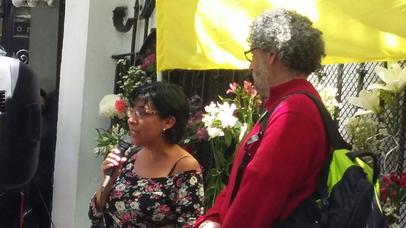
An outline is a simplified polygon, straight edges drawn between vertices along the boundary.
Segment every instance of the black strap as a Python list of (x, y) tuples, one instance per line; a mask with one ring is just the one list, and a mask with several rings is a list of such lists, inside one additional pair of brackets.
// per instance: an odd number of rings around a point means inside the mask
[(348, 144), (342, 137), (338, 129), (336, 124), (333, 120), (330, 114), (321, 100), (313, 95), (305, 91), (298, 91), (293, 94), (301, 94), (305, 95), (311, 99), (317, 106), (324, 124), (325, 129), (328, 141), (331, 147), (330, 152), (327, 156), (325, 164), (321, 171), (321, 173), (317, 187), (315, 193), (313, 197), (321, 199), (320, 206), (322, 210), (329, 208), (328, 193), (328, 189), (326, 185), (328, 179), (329, 173), (330, 164), (332, 160), (333, 156), (332, 151), (339, 149), (351, 149), (351, 145)]
[(373, 153), (369, 152), (355, 151), (351, 151), (346, 154), (349, 158), (355, 161), (355, 158), (361, 158), (367, 157), (372, 158), (373, 166), (372, 183), (375, 185), (377, 182), (379, 176), (380, 170), (379, 161), (377, 155)]
[(249, 150), (247, 147), (253, 143), (257, 142), (259, 143), (266, 129), (266, 128), (270, 115), (276, 108), (279, 104), (290, 96), (291, 95), (289, 95), (282, 98), (274, 104), (270, 110), (271, 111), (265, 111), (257, 122), (257, 123), (261, 124), (261, 127), (258, 133), (251, 136), (247, 141), (244, 148), (244, 156), (240, 165), (237, 171), (237, 173), (235, 183), (232, 192), (229, 205), (231, 205), (237, 193), (242, 179), (243, 173), (246, 167), (251, 160), (252, 158), (252, 154), (254, 151)]
[(304, 91), (298, 91), (296, 92), (291, 94), (291, 95), (296, 94), (301, 94), (305, 95), (311, 99), (316, 105), (318, 108), (322, 118), (325, 128), (327, 136), (327, 138), (330, 144), (334, 150), (341, 149), (351, 149), (351, 145), (346, 142), (342, 137), (338, 129), (336, 124), (329, 113), (324, 104), (321, 100), (308, 92)]
[(182, 157), (181, 157), (175, 162), (168, 175), (168, 176), (172, 175), (172, 174), (175, 169), (177, 165), (180, 161), (181, 160), (184, 158), (188, 157), (192, 157), (190, 155), (186, 155)]
[(237, 171), (236, 179), (235, 182), (229, 204), (231, 205), (238, 191), (241, 181), (243, 173), (246, 167), (250, 161), (252, 157), (252, 153), (253, 151), (248, 150), (248, 146), (255, 142), (257, 142), (261, 140), (263, 135), (270, 115), (268, 111), (266, 111), (258, 121), (261, 123), (261, 127), (260, 131), (256, 134), (252, 135), (247, 141), (245, 145), (244, 154), (244, 156), (240, 165)]

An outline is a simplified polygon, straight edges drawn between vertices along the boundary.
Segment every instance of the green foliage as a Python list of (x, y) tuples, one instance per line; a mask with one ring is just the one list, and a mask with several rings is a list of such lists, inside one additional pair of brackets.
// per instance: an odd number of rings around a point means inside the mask
[(121, 78), (117, 83), (119, 86), (121, 93), (123, 97), (128, 99), (129, 96), (133, 89), (147, 83), (150, 83), (155, 80), (155, 79), (147, 74), (146, 71), (142, 70), (139, 66), (131, 66), (127, 68), (126, 66), (127, 62), (122, 60), (117, 63), (121, 65), (120, 69), (124, 70), (120, 74), (120, 78)]
[(122, 127), (118, 124), (111, 126), (111, 129), (106, 130), (101, 128), (96, 129), (98, 135), (96, 140), (97, 144), (95, 150), (94, 148), (94, 152), (99, 156), (101, 156), (105, 157), (110, 151), (112, 149), (116, 147), (120, 138), (124, 135), (127, 134), (127, 130)]
[(345, 120), (344, 125), (347, 132), (350, 137), (351, 137), (352, 141), (353, 148), (357, 150), (372, 151), (377, 151), (377, 137), (374, 137), (378, 131), (379, 123), (367, 115), (360, 115), (358, 116), (354, 116)]

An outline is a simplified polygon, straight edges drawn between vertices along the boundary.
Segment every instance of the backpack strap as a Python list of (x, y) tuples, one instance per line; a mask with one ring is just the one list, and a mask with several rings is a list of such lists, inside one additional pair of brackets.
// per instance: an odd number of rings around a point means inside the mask
[(248, 150), (248, 146), (255, 142), (257, 142), (261, 140), (266, 128), (270, 113), (267, 110), (261, 117), (258, 121), (261, 125), (261, 127), (260, 131), (256, 134), (252, 135), (247, 141), (244, 148), (244, 156), (240, 165), (237, 171), (236, 179), (235, 182), (231, 196), (229, 205), (231, 205), (238, 191), (241, 181), (243, 173), (246, 167), (252, 158), (252, 153), (253, 151)]
[[(344, 140), (339, 132), (337, 127), (330, 114), (321, 100), (313, 95), (305, 91), (298, 91), (294, 94), (301, 94), (305, 95), (313, 101), (317, 107), (320, 113), (323, 122), (327, 137), (327, 139), (331, 147), (330, 152), (327, 156), (319, 178), (315, 193), (312, 195), (313, 199), (320, 199), (320, 203), (319, 205), (321, 210), (324, 211), (330, 207), (328, 197), (329, 196), (328, 189), (325, 183), (327, 183), (330, 169), (330, 164), (332, 160), (333, 156), (333, 151), (339, 149), (351, 149), (351, 145), (350, 145)], [(322, 212), (320, 220), (321, 224), (326, 224), (328, 219), (326, 214)]]
[(357, 157), (358, 158), (362, 158), (361, 159), (365, 157), (372, 158), (373, 166), (372, 172), (373, 170), (372, 177), (372, 183), (374, 186), (377, 182), (379, 176), (380, 170), (379, 162), (378, 158), (376, 154), (370, 152), (356, 151), (351, 151), (346, 154), (351, 160), (355, 161)]
[(254, 151), (249, 150), (247, 147), (253, 143), (258, 142), (261, 140), (264, 133), (266, 129), (269, 118), (271, 114), (276, 108), (279, 104), (289, 97), (291, 95), (287, 95), (279, 100), (278, 102), (274, 104), (270, 110), (271, 111), (265, 111), (257, 122), (257, 123), (261, 124), (261, 127), (258, 133), (253, 135), (247, 140), (245, 145), (244, 148), (244, 156), (240, 165), (237, 171), (237, 173), (235, 183), (232, 192), (229, 205), (230, 207), (237, 193), (242, 179), (243, 173), (246, 167), (251, 160)]
[(317, 106), (324, 124), (327, 136), (328, 141), (331, 145), (334, 150), (341, 149), (351, 149), (351, 145), (346, 142), (343, 138), (339, 132), (336, 124), (332, 118), (330, 114), (326, 108), (323, 102), (318, 98), (306, 91), (298, 91), (292, 94), (301, 94), (305, 95), (311, 99), (316, 105)]

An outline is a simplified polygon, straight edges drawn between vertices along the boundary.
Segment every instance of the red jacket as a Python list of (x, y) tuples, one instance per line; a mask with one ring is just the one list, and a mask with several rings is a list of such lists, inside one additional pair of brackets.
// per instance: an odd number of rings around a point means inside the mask
[[(235, 181), (237, 171), (243, 157), (244, 146), (248, 138), (259, 131), (260, 127), (257, 123), (239, 145), (230, 176), (229, 183), (218, 196), (212, 208), (198, 220), (196, 227), (208, 219), (219, 222), (223, 228), (258, 228), (271, 227), (277, 220), (287, 218), (301, 202), (314, 192), (320, 172), (327, 154), (327, 141), (323, 123), (318, 109), (311, 99), (302, 94), (296, 94), (283, 101), (278, 105), (269, 118), (266, 130), (258, 147), (252, 159), (245, 169), (238, 192), (231, 206), (229, 206), (230, 198)], [(297, 91), (306, 91), (318, 97), (318, 93), (310, 83), (303, 79), (297, 79), (271, 88), (269, 99), (265, 106), (269, 109), (288, 94)]]

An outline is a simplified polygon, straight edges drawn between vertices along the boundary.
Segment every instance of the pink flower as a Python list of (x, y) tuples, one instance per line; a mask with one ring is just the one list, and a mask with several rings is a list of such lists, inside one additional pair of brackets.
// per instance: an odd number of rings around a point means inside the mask
[(235, 90), (240, 86), (235, 82), (231, 83), (229, 85), (230, 88), (226, 91), (226, 94), (235, 93)]
[(193, 127), (193, 125), (198, 124), (200, 122), (201, 122), (203, 116), (203, 112), (201, 111), (196, 112), (193, 116), (192, 116), (188, 119), (187, 126), (189, 127)]
[(388, 175), (384, 175), (386, 176), (383, 176), (382, 181), (384, 184), (388, 186), (392, 184), (392, 182), (389, 176)]
[(194, 118), (197, 120), (201, 120), (203, 116), (203, 112), (201, 111), (199, 111), (195, 113)]
[(164, 204), (165, 205), (162, 205), (159, 207), (159, 211), (164, 214), (166, 214), (170, 211), (170, 207), (168, 205)]
[(120, 99), (118, 100), (116, 100), (115, 103), (115, 109), (118, 111), (116, 112), (122, 113), (126, 111), (126, 105), (124, 100)]
[(403, 173), (400, 180), (400, 187), (404, 189), (406, 189), (406, 173)]
[(122, 216), (122, 223), (125, 223), (131, 220), (131, 216), (130, 213), (124, 213)]
[(196, 136), (199, 141), (203, 141), (208, 139), (209, 137), (209, 136), (208, 132), (206, 128), (199, 128), (196, 133)]
[(397, 185), (401, 184), (400, 183), (400, 178), (399, 174), (395, 173), (391, 173), (390, 177), (391, 181), (395, 183)]
[(244, 90), (252, 96), (250, 97), (255, 97), (257, 94), (257, 92), (255, 88), (252, 84), (252, 83), (248, 81), (244, 81)]
[(113, 198), (119, 198), (125, 193), (122, 191), (115, 191), (112, 197)]
[(147, 191), (148, 192), (152, 192), (154, 189), (154, 185), (151, 185), (147, 186), (146, 192)]

